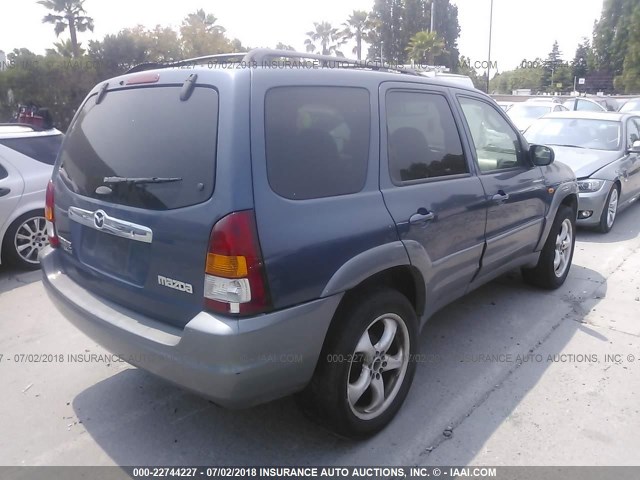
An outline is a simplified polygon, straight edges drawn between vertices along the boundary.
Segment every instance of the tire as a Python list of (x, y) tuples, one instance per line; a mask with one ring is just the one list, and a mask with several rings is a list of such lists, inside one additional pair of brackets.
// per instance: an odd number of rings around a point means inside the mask
[(48, 245), (48, 240), (46, 230), (46, 222), (43, 211), (33, 211), (22, 215), (15, 220), (6, 231), (3, 242), (3, 256), (9, 264), (20, 269), (35, 270), (40, 267), (38, 256), (39, 252)]
[[(542, 251), (537, 266), (531, 269), (522, 269), (523, 277), (527, 283), (546, 289), (556, 289), (563, 285), (569, 272), (575, 248), (576, 222), (574, 211), (570, 207), (562, 205), (559, 209)], [(556, 261), (560, 262), (556, 266)]]
[(604, 233), (608, 233), (612, 229), (617, 217), (619, 199), (620, 191), (620, 187), (616, 184), (614, 184), (611, 189), (607, 197), (601, 216), (600, 221), (597, 227), (597, 231)]
[(322, 425), (340, 435), (351, 438), (366, 438), (382, 430), (394, 417), (404, 401), (412, 383), (416, 366), (414, 359), (417, 351), (418, 323), (415, 311), (406, 297), (393, 289), (374, 289), (358, 295), (336, 314), (311, 383), (298, 397), (298, 401), (306, 412)]

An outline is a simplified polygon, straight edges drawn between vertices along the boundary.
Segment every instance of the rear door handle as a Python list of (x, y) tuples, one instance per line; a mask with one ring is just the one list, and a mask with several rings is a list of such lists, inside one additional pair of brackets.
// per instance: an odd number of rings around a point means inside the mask
[(435, 214), (424, 209), (419, 209), (418, 212), (411, 216), (408, 222), (413, 225), (425, 223), (431, 221), (435, 219)]
[(10, 193), (10, 189), (8, 188), (0, 188), (0, 197), (1, 197), (8, 195)]
[(505, 202), (510, 198), (509, 194), (505, 193), (504, 191), (500, 190), (498, 193), (492, 196), (491, 200), (500, 204)]

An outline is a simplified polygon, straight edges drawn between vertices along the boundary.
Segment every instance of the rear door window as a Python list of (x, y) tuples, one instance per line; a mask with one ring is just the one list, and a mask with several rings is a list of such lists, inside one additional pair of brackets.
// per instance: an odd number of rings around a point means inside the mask
[(267, 91), (265, 102), (265, 125), (268, 180), (273, 191), (286, 198), (299, 200), (344, 195), (361, 191), (365, 183), (368, 163), (371, 119), (369, 94), (367, 89), (343, 87), (279, 87)]
[[(60, 176), (69, 188), (77, 194), (118, 204), (156, 210), (174, 209), (202, 203), (212, 196), (214, 185), (218, 115), (218, 92), (211, 88), (197, 87), (187, 101), (180, 101), (180, 86), (134, 88), (108, 92), (100, 104), (96, 104), (95, 96), (89, 98), (67, 135), (60, 154)], [(172, 179), (165, 183), (151, 183), (143, 180), (152, 178)], [(116, 183), (116, 177), (129, 180)]]
[(57, 134), (58, 135), (38, 136), (17, 138), (5, 139), (0, 139), (0, 144), (47, 165), (54, 165), (63, 139), (63, 135)]

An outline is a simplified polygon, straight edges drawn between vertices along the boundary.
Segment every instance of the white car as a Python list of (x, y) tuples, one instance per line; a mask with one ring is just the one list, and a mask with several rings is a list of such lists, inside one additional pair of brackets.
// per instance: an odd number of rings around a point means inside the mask
[(45, 193), (63, 137), (62, 133), (56, 129), (40, 130), (28, 125), (16, 124), (0, 124), (0, 263), (13, 265), (21, 268), (34, 269), (39, 267), (38, 253), (48, 244), (44, 213)]
[(516, 103), (506, 112), (518, 129), (522, 132), (526, 131), (529, 126), (537, 119), (551, 112), (567, 111), (567, 108), (557, 102), (551, 101), (541, 101), (537, 99), (532, 99), (533, 101), (528, 100), (524, 102)]

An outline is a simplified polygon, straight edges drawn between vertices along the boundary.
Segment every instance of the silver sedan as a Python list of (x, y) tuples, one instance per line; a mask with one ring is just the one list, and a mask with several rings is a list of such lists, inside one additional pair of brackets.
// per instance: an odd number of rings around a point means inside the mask
[(0, 124), (0, 264), (8, 263), (26, 269), (34, 269), (39, 267), (38, 253), (48, 244), (44, 212), (45, 200), (45, 192), (63, 136), (61, 132), (55, 129), (41, 130), (28, 125), (8, 124)]
[(575, 172), (579, 186), (579, 200), (578, 225), (593, 226), (605, 234), (612, 229), (618, 212), (640, 198), (640, 116), (632, 114), (575, 111), (549, 114), (533, 123), (526, 133), (527, 140), (532, 143), (552, 146), (557, 160), (569, 165)]

